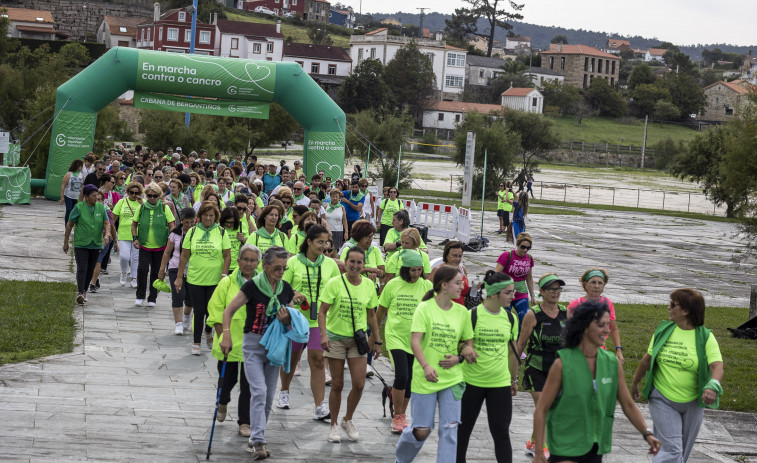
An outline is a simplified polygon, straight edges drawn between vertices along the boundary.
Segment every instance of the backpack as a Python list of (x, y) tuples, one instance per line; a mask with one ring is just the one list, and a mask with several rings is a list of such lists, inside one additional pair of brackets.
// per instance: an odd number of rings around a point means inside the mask
[[(472, 309), (471, 317), (472, 329), (475, 334), (475, 329), (477, 321), (477, 307)], [(517, 360), (520, 366), (521, 361), (516, 348), (515, 347), (513, 340), (509, 340), (509, 345)], [(510, 310), (502, 309), (507, 311), (509, 323), (510, 321), (511, 326), (514, 326), (514, 318)]]
[[(512, 250), (508, 252), (508, 257), (506, 263), (503, 268), (503, 273), (506, 273), (506, 270), (511, 262), (513, 250)], [(529, 254), (529, 258), (532, 267), (534, 264), (533, 257)]]
[[(193, 236), (196, 228), (194, 225), (191, 229), (190, 237), (189, 235), (190, 244), (191, 246)], [(225, 228), (223, 227), (219, 227), (221, 230), (221, 237), (222, 239), (225, 234)], [(183, 241), (185, 237), (183, 235), (180, 244), (180, 248), (183, 248)]]

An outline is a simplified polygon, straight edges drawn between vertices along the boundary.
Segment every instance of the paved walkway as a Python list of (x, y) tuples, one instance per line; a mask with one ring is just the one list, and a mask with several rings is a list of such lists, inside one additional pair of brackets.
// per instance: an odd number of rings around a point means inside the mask
[[(215, 400), (216, 362), (204, 346), (201, 357), (190, 356), (190, 338), (174, 335), (169, 297), (162, 293), (154, 309), (133, 307), (134, 290), (118, 286), (118, 262), (114, 259), (110, 275), (102, 277), (103, 287), (77, 315), (81, 324), (75, 352), (42, 360), (0, 367), (0, 461), (131, 461), (137, 459), (160, 462), (204, 461)], [(305, 361), (302, 376), (295, 378), (291, 390), (292, 410), (275, 410), (269, 422), (267, 436), (273, 461), (392, 461), (397, 437), (389, 432), (390, 418), (382, 418), (380, 391), (381, 383), (376, 379), (369, 379), (355, 417), (362, 439), (357, 443), (330, 444), (326, 440), (328, 425), (311, 421), (312, 407), (308, 384), (308, 369)], [(0, 229), (7, 231), (0, 240), (0, 276), (73, 281), (71, 260), (60, 251), (63, 209), (51, 202), (34, 200), (31, 207), (3, 207)], [(690, 462), (735, 461), (735, 454), (757, 455), (755, 436), (757, 418), (751, 414), (708, 412)], [(236, 435), (236, 400), (231, 401), (228, 421), (216, 425), (212, 461), (247, 461), (246, 440)], [(648, 462), (642, 440), (618, 409), (616, 416), (613, 453), (604, 460), (611, 462)], [(515, 462), (531, 461), (520, 452), (531, 431), (532, 400), (521, 393), (515, 398), (511, 431)], [(486, 413), (482, 411), (468, 452), (470, 461), (493, 461), (493, 444), (486, 425)], [(417, 461), (434, 461), (436, 438), (433, 434)], [(388, 364), (382, 357), (376, 367), (389, 382), (394, 377)], [(549, 224), (532, 224), (540, 238), (546, 235)], [(574, 217), (549, 216), (555, 224), (573, 221)], [(481, 256), (470, 255), (469, 266), (475, 266)], [(40, 223), (40, 217), (55, 217), (54, 223)], [(432, 256), (441, 252), (432, 244)], [(641, 410), (649, 420), (645, 406)]]

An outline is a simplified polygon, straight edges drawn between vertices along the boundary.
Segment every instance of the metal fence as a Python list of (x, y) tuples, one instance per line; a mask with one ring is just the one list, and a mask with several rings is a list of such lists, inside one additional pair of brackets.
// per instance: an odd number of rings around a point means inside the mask
[[(600, 143), (588, 143), (580, 141), (560, 141), (558, 149), (570, 151), (598, 152), (607, 153), (622, 154), (641, 155), (642, 150), (641, 146)], [(653, 148), (647, 147), (644, 154), (652, 156), (656, 154), (656, 150)]]

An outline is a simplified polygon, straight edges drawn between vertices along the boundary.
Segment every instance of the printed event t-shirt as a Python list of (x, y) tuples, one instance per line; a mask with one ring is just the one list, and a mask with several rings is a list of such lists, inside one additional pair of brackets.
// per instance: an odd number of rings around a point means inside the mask
[[(696, 351), (695, 330), (683, 330), (676, 326), (668, 339), (660, 350), (655, 362), (654, 387), (669, 400), (678, 403), (685, 403), (697, 400), (698, 396), (698, 359)], [(705, 346), (706, 357), (709, 363), (723, 360), (715, 337), (710, 333)], [(654, 335), (649, 343), (648, 352), (651, 356), (653, 351)]]
[[(400, 240), (400, 236), (401, 232), (398, 231), (393, 227), (387, 231), (385, 239), (385, 243), (389, 242), (390, 243), (394, 243)], [(396, 253), (399, 249), (394, 250), (386, 253), (386, 261), (388, 261), (390, 257)], [(421, 243), (418, 249), (428, 249), (423, 239), (421, 237)]]
[(119, 221), (118, 234), (119, 240), (127, 241), (131, 241), (133, 237), (132, 238), (131, 226), (135, 215), (141, 204), (137, 201), (132, 201), (127, 198), (122, 198), (116, 205), (113, 211), (113, 214), (119, 216)]
[(426, 361), (436, 370), (438, 380), (435, 384), (427, 381), (419, 360), (413, 363), (413, 380), (410, 388), (413, 393), (430, 394), (446, 389), (464, 380), (462, 366), (458, 364), (448, 369), (443, 368), (438, 364), (448, 354), (458, 356), (457, 346), (458, 342), (474, 338), (468, 311), (464, 306), (453, 302), (449, 310), (442, 310), (433, 298), (419, 304), (413, 316), (411, 332), (424, 334), (421, 345)]
[(499, 313), (495, 315), (486, 310), (481, 303), (476, 309), (477, 321), (474, 331), (474, 349), (479, 355), (475, 363), (471, 364), (463, 363), (463, 369), (465, 382), (478, 387), (489, 388), (507, 387), (511, 385), (511, 375), (508, 367), (509, 353), (509, 342), (518, 340), (518, 322), (511, 324), (506, 309), (501, 309)]
[[(323, 261), (319, 268), (309, 268), (299, 260), (298, 256), (296, 255), (289, 258), (287, 262), (287, 269), (283, 276), (283, 280), (288, 282), (292, 286), (293, 290), (303, 294), (306, 298), (310, 307), (306, 310), (303, 310), (300, 305), (295, 303), (294, 307), (300, 310), (309, 322), (309, 326), (312, 328), (318, 327), (317, 312), (320, 307), (320, 303), (323, 299), (326, 284), (333, 278), (340, 275), (339, 267), (333, 259), (326, 257)], [(315, 319), (311, 318), (311, 308), (315, 308), (316, 314)], [(318, 275), (320, 270), (320, 287), (318, 286), (319, 276)]]
[(187, 283), (199, 286), (216, 286), (220, 280), (223, 267), (223, 250), (232, 249), (228, 233), (222, 233), (221, 227), (216, 227), (210, 232), (208, 241), (200, 241), (205, 232), (196, 226), (188, 230), (181, 248), (191, 250), (187, 272)]
[[(231, 245), (231, 260), (229, 269), (229, 273), (238, 268), (237, 260), (239, 255), (239, 250), (249, 237), (249, 226), (246, 221), (244, 216), (240, 222), (240, 227), (235, 229), (227, 227), (226, 232), (229, 236), (229, 240)], [(244, 238), (241, 242), (236, 235), (241, 232)]]
[[(515, 293), (514, 300), (522, 299), (528, 297), (528, 288), (525, 280), (527, 276), (534, 264), (533, 260), (529, 254), (520, 257), (515, 250), (504, 252), (498, 258), (497, 263), (501, 264), (504, 268), (504, 273), (512, 278), (515, 284)], [(506, 262), (510, 260), (509, 264)]]
[[(380, 268), (378, 267), (386, 264), (380, 250), (378, 247), (372, 245), (365, 253), (365, 268)], [(346, 261), (347, 252), (350, 248), (346, 242), (339, 259)]]
[[(153, 220), (154, 210), (149, 210), (148, 236), (146, 243), (139, 243), (143, 248), (156, 250), (165, 248), (166, 244), (159, 244), (156, 240), (153, 224)], [(175, 221), (173, 214), (171, 211), (169, 206), (164, 204), (164, 211), (166, 223), (166, 226)], [(135, 211), (134, 218), (139, 219), (141, 212), (142, 205)]]
[[(341, 276), (337, 276), (328, 281), (321, 297), (321, 301), (331, 305), (327, 314), (326, 323), (327, 331), (339, 336), (350, 337), (354, 336), (355, 329), (365, 329), (367, 325), (367, 308), (373, 309), (378, 305), (378, 299), (374, 284), (370, 279), (361, 276), (361, 283), (357, 286), (352, 285), (345, 276), (344, 280), (349, 290), (349, 297)], [(352, 319), (351, 306), (354, 311), (354, 330)], [(352, 299), (352, 307), (349, 300)]]
[(433, 286), (431, 282), (421, 277), (414, 283), (407, 282), (400, 277), (395, 277), (387, 283), (379, 298), (379, 305), (388, 308), (384, 337), (387, 351), (398, 349), (408, 353), (412, 353), (410, 344), (411, 332), (411, 325), (414, 312), (424, 296)]
[(384, 198), (380, 203), (380, 207), (382, 210), (382, 215), (380, 223), (383, 225), (392, 226), (392, 222), (393, 214), (399, 211), (402, 207), (401, 202), (397, 199), (393, 201), (388, 198)]
[[(386, 273), (390, 273), (394, 274), (398, 277), (399, 270), (402, 266), (403, 261), (401, 257), (399, 251), (390, 257), (386, 259), (385, 269)], [(431, 270), (430, 263), (428, 255), (424, 252), (418, 251), (422, 257), (423, 265), (422, 264), (424, 274), (430, 274)]]

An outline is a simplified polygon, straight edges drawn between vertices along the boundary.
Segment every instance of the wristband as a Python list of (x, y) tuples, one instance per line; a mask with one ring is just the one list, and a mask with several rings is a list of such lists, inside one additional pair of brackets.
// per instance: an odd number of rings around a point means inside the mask
[(621, 350), (623, 349), (622, 346), (616, 346), (616, 350)]
[(383, 345), (383, 342), (377, 342), (379, 341), (375, 342), (374, 343), (374, 344), (379, 345)]
[(464, 362), (464, 357), (462, 355), (458, 355), (459, 364)]

